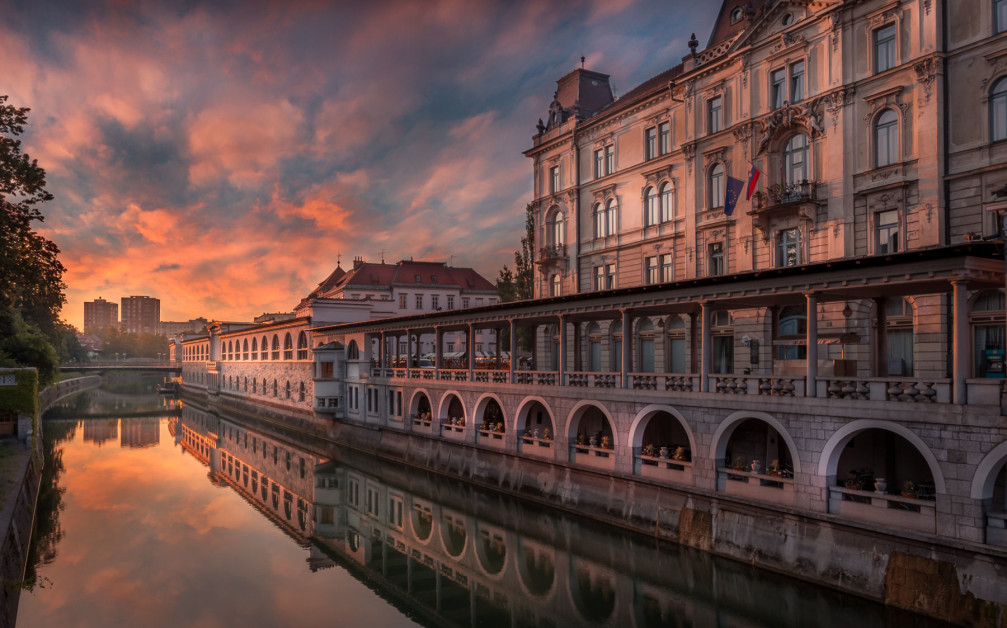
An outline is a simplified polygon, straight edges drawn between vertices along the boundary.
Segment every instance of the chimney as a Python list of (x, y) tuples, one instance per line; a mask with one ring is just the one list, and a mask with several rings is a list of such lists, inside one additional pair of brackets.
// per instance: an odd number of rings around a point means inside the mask
[(363, 265), (364, 261), (362, 257), (358, 256), (354, 258), (353, 263), (353, 268), (356, 269)]

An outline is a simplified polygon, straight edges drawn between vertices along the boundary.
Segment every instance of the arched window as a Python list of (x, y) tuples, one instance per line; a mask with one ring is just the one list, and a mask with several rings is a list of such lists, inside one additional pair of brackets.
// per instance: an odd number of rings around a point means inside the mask
[(278, 335), (273, 335), (272, 341), (271, 360), (280, 360), (280, 343)]
[(285, 399), (290, 399), (291, 397), (291, 386), (289, 381), (287, 381), (285, 385)]
[(257, 339), (253, 337), (251, 345), (251, 360), (258, 360), (258, 346)]
[(260, 352), (261, 350), (260, 356), (260, 360), (268, 360), (268, 340), (266, 336), (261, 339)]
[(278, 397), (278, 387), (277, 380), (274, 379), (272, 385), (272, 393), (273, 397)]
[(603, 205), (599, 203), (594, 206), (594, 234), (595, 238), (601, 238), (606, 236), (606, 219)]
[(298, 337), (298, 345), (297, 360), (308, 360), (308, 343), (305, 331), (301, 331)]
[(722, 208), (724, 204), (724, 169), (723, 165), (718, 163), (709, 171), (708, 182), (708, 209)]
[(302, 380), (302, 382), (300, 382), (299, 391), (299, 396), (298, 400), (301, 402), (305, 402), (305, 384)]
[(225, 358), (226, 359), (231, 359), (233, 356), (233, 342), (229, 341), (227, 344), (225, 352), (226, 353)]
[(998, 141), (1007, 139), (1007, 76), (999, 80), (994, 84), (990, 94), (990, 119), (991, 141)]
[(672, 220), (675, 216), (674, 198), (672, 192), (672, 186), (668, 183), (663, 183), (660, 188), (660, 218), (661, 222), (667, 222)]
[(355, 360), (359, 359), (359, 349), (357, 344), (355, 341), (351, 341), (347, 349), (347, 360)]
[(555, 297), (561, 296), (561, 280), (560, 275), (557, 273), (551, 276), (550, 283), (550, 296)]
[(564, 224), (564, 214), (557, 208), (553, 208), (548, 215), (546, 222), (546, 245), (552, 247), (558, 247), (563, 245), (565, 241)]
[(806, 340), (807, 330), (806, 306), (786, 306), (780, 310), (777, 323), (777, 340), (791, 343), (778, 345), (778, 360), (797, 360), (806, 358), (806, 345), (800, 343)]
[(898, 116), (893, 110), (887, 109), (876, 118), (874, 130), (875, 148), (875, 167), (883, 167), (897, 162), (899, 149), (898, 125)]
[(808, 172), (808, 140), (806, 135), (802, 134), (797, 134), (791, 138), (786, 145), (784, 152), (784, 163), (786, 183), (790, 185), (798, 184), (809, 179)]
[(249, 361), (249, 345), (247, 337), (242, 343), (242, 360)]
[(293, 360), (293, 344), (291, 336), (288, 332), (284, 337), (283, 360)]
[(655, 186), (648, 186), (645, 191), (645, 226), (653, 226), (658, 224), (660, 219), (659, 210), (658, 195)]
[(606, 209), (606, 218), (607, 224), (606, 235), (611, 236), (616, 234), (617, 226), (617, 209), (614, 199), (610, 199), (607, 204)]

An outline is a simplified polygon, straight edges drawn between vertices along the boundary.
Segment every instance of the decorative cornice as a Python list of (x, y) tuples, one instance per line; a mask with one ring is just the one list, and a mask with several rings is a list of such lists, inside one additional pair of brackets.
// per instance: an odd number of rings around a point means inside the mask
[(923, 86), (924, 90), (923, 104), (929, 102), (932, 94), (932, 88), (937, 76), (939, 69), (939, 65), (936, 56), (932, 56), (915, 63), (913, 66), (916, 74), (917, 82)]
[(808, 131), (812, 137), (823, 136), (825, 132), (821, 124), (820, 116), (816, 111), (821, 98), (802, 104), (791, 104), (787, 102), (781, 107), (768, 116), (757, 121), (762, 125), (762, 136), (757, 154), (765, 152), (771, 140), (781, 131), (800, 127)]

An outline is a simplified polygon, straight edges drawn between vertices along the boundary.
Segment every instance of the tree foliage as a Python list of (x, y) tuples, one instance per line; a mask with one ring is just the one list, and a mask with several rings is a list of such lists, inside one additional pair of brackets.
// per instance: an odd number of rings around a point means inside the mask
[(128, 357), (158, 357), (158, 353), (165, 353), (167, 349), (167, 338), (161, 335), (153, 334), (139, 334), (122, 331), (116, 328), (107, 328), (98, 332), (98, 337), (103, 341), (103, 351), (106, 358), (118, 354)]
[[(501, 302), (508, 302), (532, 299), (534, 295), (534, 249), (535, 235), (533, 206), (529, 203), (526, 207), (525, 234), (521, 239), (521, 249), (514, 252), (514, 271), (506, 265), (500, 270), (496, 283)], [(518, 344), (522, 350), (531, 350), (533, 341), (530, 331), (522, 328), (518, 334)], [(501, 346), (506, 347), (510, 346), (509, 330), (505, 329), (501, 339)]]
[(40, 206), (54, 197), (46, 188), (46, 172), (22, 150), (20, 136), (24, 133), (29, 109), (7, 104), (8, 97), (0, 94), (0, 328), (0, 354), (5, 354), (6, 360), (39, 368), (41, 384), (50, 382), (60, 356), (58, 349), (72, 350), (72, 343), (66, 338), (67, 326), (59, 321), (59, 313), (65, 301), (63, 277), (65, 269), (58, 258), (59, 250), (56, 244), (36, 232), (33, 224), (44, 220)]

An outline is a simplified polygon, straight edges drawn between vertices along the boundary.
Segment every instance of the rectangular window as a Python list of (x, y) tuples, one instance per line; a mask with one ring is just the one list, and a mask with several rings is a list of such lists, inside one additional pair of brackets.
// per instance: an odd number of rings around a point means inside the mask
[(659, 134), (659, 153), (662, 155), (666, 154), (670, 152), (670, 122), (663, 122), (658, 126)]
[(407, 306), (407, 293), (400, 293), (399, 296), (399, 308), (404, 310)]
[(421, 294), (416, 294), (415, 297), (415, 307), (418, 311), (423, 309), (423, 295)]
[(615, 172), (614, 154), (614, 145), (610, 144), (605, 147), (605, 174), (611, 174)]
[(470, 299), (467, 297), (463, 297), (462, 300), (462, 308), (469, 308)]
[(716, 276), (723, 275), (725, 270), (724, 257), (724, 247), (722, 242), (716, 242), (708, 245), (709, 276)]
[(452, 310), (450, 309), (454, 309), (454, 296), (449, 294), (446, 298), (447, 304), (447, 309)]
[(888, 70), (896, 65), (896, 28), (894, 24), (890, 24), (874, 31), (875, 72), (878, 73)]
[(715, 97), (708, 101), (708, 132), (712, 134), (720, 131), (723, 127), (722, 97)]
[(653, 159), (658, 156), (658, 141), (657, 130), (655, 127), (646, 128), (646, 159), (648, 160)]
[(804, 99), (804, 84), (805, 66), (804, 61), (799, 61), (794, 63), (790, 67), (790, 102), (793, 103)]
[(389, 524), (401, 530), (403, 526), (403, 502), (401, 498), (394, 497), (390, 497), (389, 502)]
[(595, 163), (594, 170), (595, 178), (600, 178), (605, 176), (604, 163), (604, 153), (602, 149), (597, 149), (594, 154), (595, 160), (594, 158)]
[(555, 167), (550, 168), (550, 194), (555, 194), (560, 191), (560, 171), (558, 166), (553, 166)]
[(658, 275), (658, 257), (656, 256), (646, 257), (646, 273), (645, 284), (655, 284), (659, 282)]
[(777, 237), (777, 252), (776, 267), (788, 267), (798, 265), (799, 259), (799, 232), (797, 228), (793, 228), (780, 231)]
[(598, 266), (594, 268), (594, 290), (597, 291), (603, 290), (605, 286), (604, 283), (604, 266)]
[(876, 230), (877, 236), (875, 253), (879, 255), (894, 253), (898, 252), (898, 212), (894, 210), (876, 213)]
[(431, 309), (435, 310), (435, 311), (439, 309), (439, 295), (431, 295)]
[(671, 254), (665, 254), (661, 256), (661, 268), (660, 272), (661, 274), (660, 279), (662, 283), (672, 282), (673, 278), (673, 259)]
[(994, 10), (995, 32), (997, 33), (1004, 32), (1007, 28), (1007, 0), (994, 0)]
[(606, 285), (606, 289), (615, 289), (615, 264), (608, 264), (606, 267), (606, 276), (605, 281)]
[(770, 93), (771, 97), (770, 108), (775, 109), (782, 107), (785, 97), (785, 69), (781, 68), (770, 73)]

